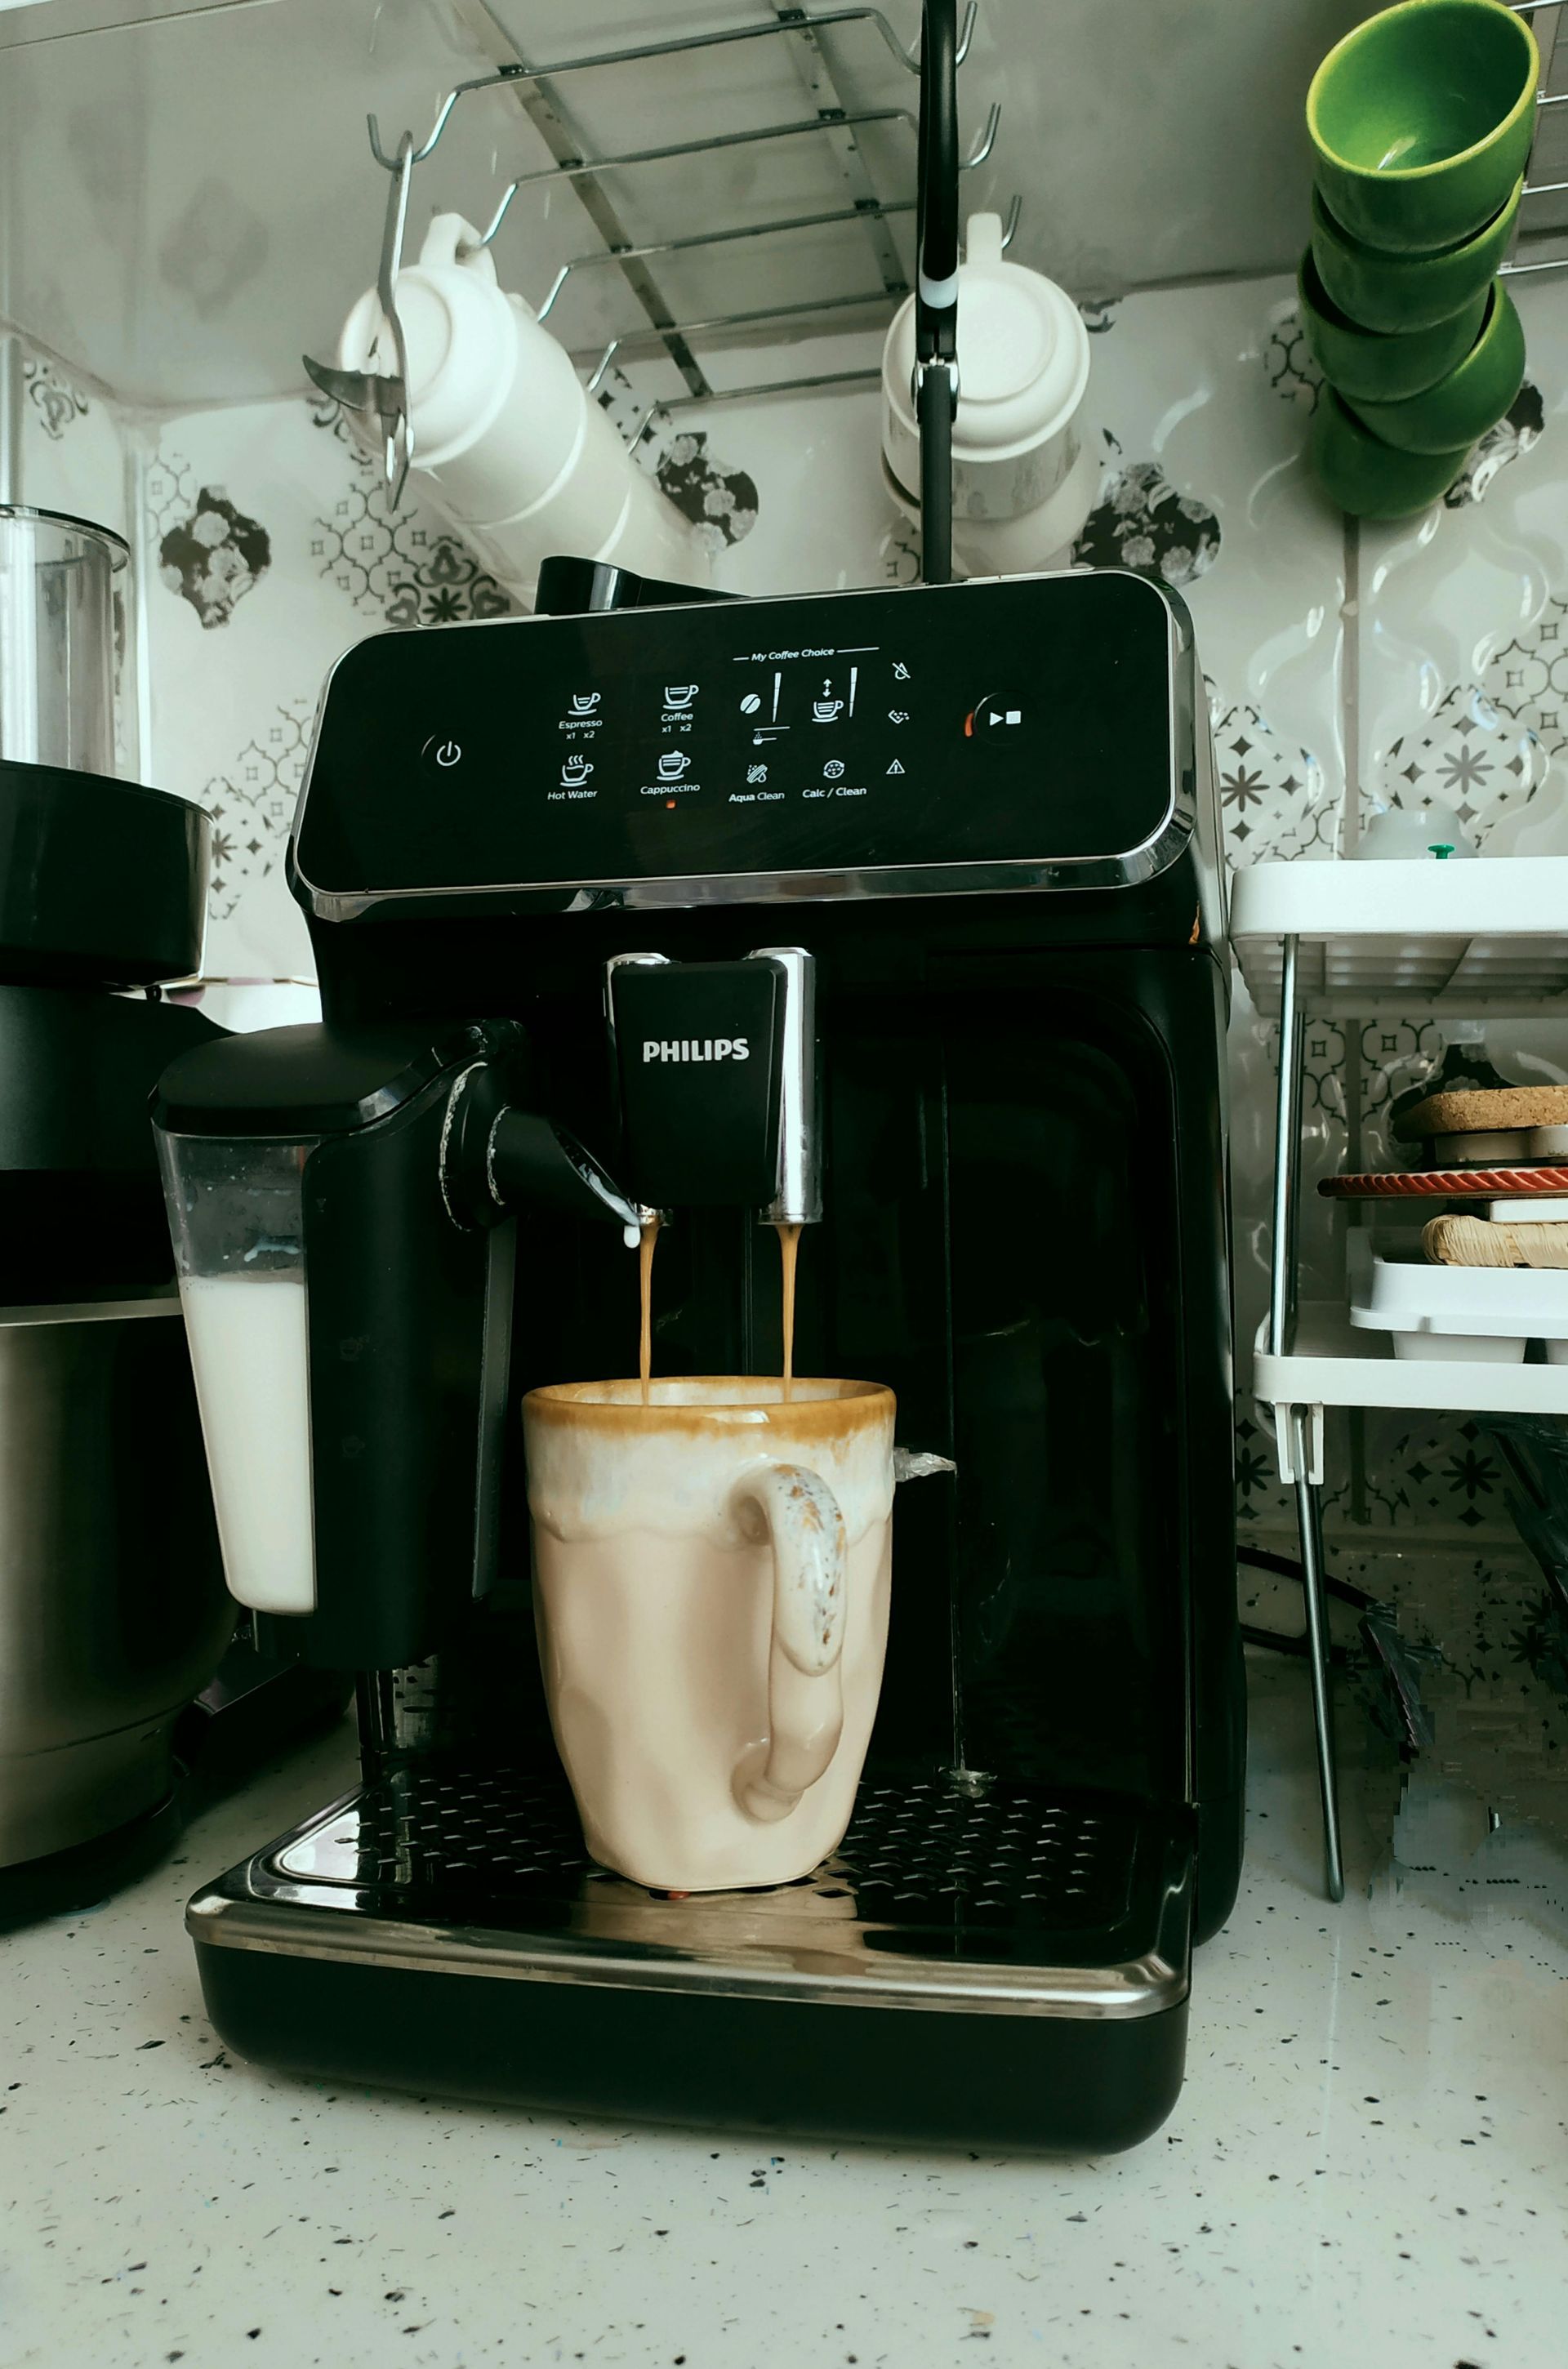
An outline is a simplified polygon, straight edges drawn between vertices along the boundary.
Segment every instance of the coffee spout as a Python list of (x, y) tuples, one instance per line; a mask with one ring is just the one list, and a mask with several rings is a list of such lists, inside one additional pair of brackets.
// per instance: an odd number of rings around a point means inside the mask
[(607, 1012), (619, 1079), (625, 1157), (635, 1192), (658, 1207), (751, 1207), (769, 1224), (807, 1225), (822, 1215), (812, 956), (800, 947), (762, 948), (733, 962), (681, 963), (652, 953), (619, 955), (607, 967)]

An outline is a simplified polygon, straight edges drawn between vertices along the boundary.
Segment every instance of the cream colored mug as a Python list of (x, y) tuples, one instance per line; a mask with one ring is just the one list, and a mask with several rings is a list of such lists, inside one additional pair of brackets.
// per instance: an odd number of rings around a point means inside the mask
[(594, 1860), (647, 1887), (681, 1893), (778, 1884), (807, 1874), (838, 1846), (849, 1823), (880, 1691), (889, 1607), (895, 1397), (885, 1386), (851, 1380), (796, 1379), (787, 1403), (777, 1379), (700, 1378), (652, 1381), (646, 1406), (636, 1379), (548, 1386), (523, 1400), (539, 1646), (553, 1730)]

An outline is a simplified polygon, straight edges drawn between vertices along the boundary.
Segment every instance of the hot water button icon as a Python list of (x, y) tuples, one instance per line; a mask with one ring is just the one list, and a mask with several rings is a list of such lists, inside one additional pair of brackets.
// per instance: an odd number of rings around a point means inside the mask
[(568, 787), (578, 786), (585, 783), (594, 769), (591, 763), (579, 755), (574, 755), (567, 760), (562, 768), (560, 777), (562, 785)]

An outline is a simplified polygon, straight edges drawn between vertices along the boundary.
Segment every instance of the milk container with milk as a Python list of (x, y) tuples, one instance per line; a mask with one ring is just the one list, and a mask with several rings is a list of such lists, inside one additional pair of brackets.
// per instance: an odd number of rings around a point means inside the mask
[(229, 1590), (244, 1607), (264, 1613), (309, 1614), (315, 1605), (309, 1436), (308, 1345), (302, 1195), (309, 1141), (242, 1141), (157, 1132), (174, 1234), (177, 1273)]

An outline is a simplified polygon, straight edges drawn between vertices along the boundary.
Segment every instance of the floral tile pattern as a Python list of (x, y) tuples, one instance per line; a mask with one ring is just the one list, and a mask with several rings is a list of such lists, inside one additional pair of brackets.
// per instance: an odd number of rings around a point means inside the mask
[(1284, 743), (1254, 705), (1244, 702), (1228, 707), (1211, 718), (1228, 860), (1235, 866), (1267, 858), (1307, 856), (1327, 858), (1336, 855), (1341, 807), (1322, 764), (1308, 750)]
[(1072, 552), (1074, 565), (1125, 567), (1176, 586), (1187, 585), (1212, 566), (1219, 550), (1220, 528), (1214, 511), (1196, 496), (1181, 493), (1155, 462), (1138, 462), (1111, 469)]
[(253, 886), (279, 877), (298, 797), (314, 715), (314, 705), (280, 706), (274, 720), (240, 751), (227, 772), (209, 779), (200, 799), (212, 818), (210, 915), (219, 923), (230, 921)]
[(73, 424), (87, 417), (91, 407), (86, 395), (68, 380), (56, 365), (38, 356), (28, 355), (23, 360), (23, 379), (27, 401), (43, 433), (52, 442), (59, 442)]
[(166, 531), (159, 544), (160, 572), (166, 587), (185, 598), (196, 611), (205, 629), (226, 624), (237, 601), (251, 589), (270, 564), (270, 541), (266, 530), (236, 509), (221, 487), (202, 486), (189, 518)]
[(360, 612), (391, 626), (410, 627), (511, 613), (517, 605), (509, 592), (488, 574), (459, 535), (420, 506), (409, 489), (395, 510), (390, 505), (379, 462), (349, 431), (338, 406), (328, 401), (311, 409), (312, 423), (334, 439), (347, 464), (337, 471), (343, 486), (326, 514), (315, 521), (309, 553), (320, 570)]

